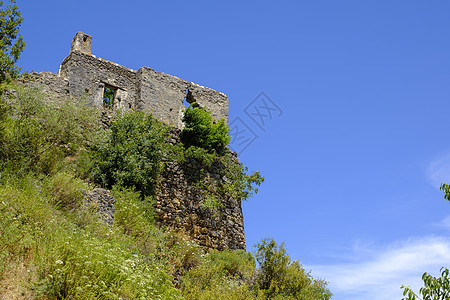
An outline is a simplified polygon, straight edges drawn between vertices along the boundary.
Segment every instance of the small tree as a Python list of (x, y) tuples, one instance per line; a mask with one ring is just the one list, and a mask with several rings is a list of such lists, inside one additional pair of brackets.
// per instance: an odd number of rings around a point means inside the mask
[(19, 33), (19, 29), (23, 19), (19, 10), (14, 0), (10, 0), (8, 6), (4, 6), (4, 1), (0, 1), (0, 82), (5, 79), (6, 74), (10, 74), (13, 77), (17, 75), (20, 69), (14, 65), (18, 60), (26, 44), (23, 40), (23, 38)]
[(163, 154), (163, 148), (167, 133), (167, 128), (150, 115), (141, 111), (137, 112), (132, 111), (124, 113), (119, 113), (107, 132), (104, 140), (98, 144), (91, 147), (90, 152), (91, 158), (94, 163), (93, 177), (96, 182), (101, 183), (110, 188), (114, 185), (135, 189), (137, 191), (141, 192), (141, 196), (147, 196), (152, 194), (155, 182), (161, 167), (160, 161)]
[[(418, 292), (422, 295), (421, 299), (410, 287), (400, 286), (403, 290), (403, 295), (406, 296), (401, 299), (404, 300), (414, 300), (418, 299), (427, 300), (446, 300), (450, 299), (450, 283), (449, 270), (446, 268), (441, 268), (441, 277), (438, 278), (434, 277), (427, 273), (423, 273), (422, 279), (425, 285)], [(444, 198), (448, 201), (450, 201), (450, 184), (442, 183), (440, 188), (444, 193)]]
[(256, 282), (264, 292), (266, 297), (270, 299), (293, 299), (316, 300), (327, 300), (331, 298), (332, 294), (326, 287), (327, 283), (325, 281), (313, 279), (308, 271), (307, 273), (298, 261), (291, 261), (282, 243), (279, 247), (273, 239), (265, 239), (256, 245), (255, 257), (259, 265), (256, 275)]
[(227, 146), (230, 141), (230, 137), (228, 136), (229, 130), (223, 119), (216, 122), (207, 110), (191, 105), (184, 111), (184, 115), (182, 121), (186, 124), (182, 132), (182, 142), (187, 146), (185, 147), (194, 146), (205, 149), (210, 153), (215, 152), (220, 155), (224, 154)]
[(427, 300), (446, 300), (450, 299), (450, 283), (449, 270), (446, 268), (441, 268), (441, 277), (434, 277), (427, 273), (423, 273), (422, 279), (424, 283), (424, 287), (420, 288), (419, 293), (423, 297), (421, 298), (409, 287), (402, 286), (404, 296), (401, 300), (414, 300), (418, 299)]

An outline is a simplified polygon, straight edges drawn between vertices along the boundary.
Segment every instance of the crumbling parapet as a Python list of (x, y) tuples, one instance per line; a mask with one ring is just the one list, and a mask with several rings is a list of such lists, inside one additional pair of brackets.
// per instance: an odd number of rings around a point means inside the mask
[(224, 119), (226, 124), (228, 124), (228, 99), (226, 95), (222, 93), (206, 87), (199, 85), (195, 83), (191, 82), (188, 91), (186, 99), (188, 103), (196, 103), (200, 106), (210, 111), (213, 117), (217, 120)]

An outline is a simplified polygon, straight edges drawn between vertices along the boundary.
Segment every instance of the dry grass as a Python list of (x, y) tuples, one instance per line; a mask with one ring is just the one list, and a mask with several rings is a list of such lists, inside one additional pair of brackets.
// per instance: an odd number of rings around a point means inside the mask
[(8, 269), (6, 269), (3, 275), (0, 279), (0, 300), (6, 300), (33, 299), (35, 296), (34, 292), (31, 288), (31, 283), (37, 279), (36, 273), (36, 269), (30, 263), (20, 260), (15, 261), (11, 261), (8, 265)]

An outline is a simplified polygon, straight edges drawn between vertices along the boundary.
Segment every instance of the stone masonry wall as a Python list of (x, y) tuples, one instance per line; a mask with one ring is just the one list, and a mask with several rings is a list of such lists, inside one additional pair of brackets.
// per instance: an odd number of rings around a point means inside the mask
[[(196, 185), (201, 172), (208, 177), (219, 181), (223, 183), (226, 179), (221, 177), (219, 170), (224, 166), (214, 165), (207, 167), (194, 159), (192, 159), (184, 163), (172, 162), (166, 162), (164, 169), (160, 177), (156, 192), (156, 203), (155, 207), (157, 220), (170, 228), (183, 231), (192, 238), (198, 241), (200, 245), (207, 248), (222, 249), (246, 249), (242, 208), (240, 199), (234, 199), (228, 196), (219, 200), (221, 205), (215, 209), (207, 208), (204, 204), (205, 196), (203, 190)], [(177, 140), (176, 136), (173, 140)]]
[(149, 111), (162, 122), (176, 127), (181, 128), (181, 124), (182, 112), (185, 107), (183, 104), (183, 100), (186, 96), (186, 91), (189, 85), (187, 81), (171, 75), (155, 71), (152, 69), (146, 67), (142, 67), (137, 71), (137, 76), (139, 91), (136, 107), (140, 110)]
[(136, 71), (106, 60), (98, 58), (91, 54), (91, 47), (92, 37), (79, 31), (71, 43), (71, 52), (62, 62), (58, 76), (69, 82), (70, 95), (77, 97), (86, 97), (92, 105), (103, 106), (103, 94), (106, 87), (114, 90), (113, 109), (135, 109), (148, 111), (163, 122), (182, 129), (181, 121), (184, 99), (189, 103), (196, 102), (202, 107), (210, 111), (216, 120), (223, 119), (228, 123), (228, 99), (226, 95), (206, 87), (179, 78), (174, 76), (153, 70), (147, 67), (143, 67)]
[(67, 80), (69, 84), (71, 96), (80, 97), (87, 97), (89, 101), (92, 105), (101, 106), (103, 103), (103, 92), (106, 85), (117, 89), (117, 93), (115, 97), (115, 108), (121, 108), (128, 109), (133, 107), (137, 97), (136, 76), (136, 71), (124, 67), (84, 53), (80, 51), (72, 51), (63, 61), (60, 68), (59, 76)]
[[(225, 94), (171, 75), (155, 71), (145, 66), (136, 71), (94, 56), (91, 52), (92, 37), (79, 31), (73, 40), (70, 54), (63, 60), (58, 75), (50, 73), (32, 73), (33, 80), (29, 81), (24, 80), (24, 84), (39, 84), (45, 92), (58, 97), (85, 97), (91, 105), (102, 106), (104, 89), (109, 88), (114, 90), (113, 110), (118, 108), (143, 110), (151, 113), (161, 121), (174, 127), (172, 134), (172, 143), (178, 143), (182, 125), (181, 120), (184, 100), (190, 103), (195, 102), (212, 113), (215, 119), (224, 119), (228, 123), (228, 100)], [(166, 162), (156, 192), (156, 205), (157, 221), (171, 228), (183, 231), (205, 247), (219, 249), (246, 249), (241, 200), (225, 196), (220, 201), (221, 205), (216, 210), (205, 207), (205, 196), (201, 188), (196, 185), (200, 172), (219, 183), (228, 180), (220, 177), (220, 166), (214, 165), (208, 168), (197, 161), (193, 160), (184, 163)]]

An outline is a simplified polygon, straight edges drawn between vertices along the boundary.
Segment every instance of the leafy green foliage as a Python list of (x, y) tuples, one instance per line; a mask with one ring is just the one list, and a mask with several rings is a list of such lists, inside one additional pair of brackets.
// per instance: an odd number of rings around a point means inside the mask
[(113, 196), (116, 201), (115, 206), (114, 221), (115, 225), (122, 227), (124, 232), (127, 234), (138, 237), (146, 235), (152, 229), (154, 222), (154, 210), (152, 197), (148, 196), (142, 200), (140, 193), (132, 190), (115, 186), (112, 191)]
[(230, 156), (225, 156), (221, 158), (221, 163), (225, 166), (223, 175), (227, 178), (226, 182), (223, 187), (225, 191), (235, 198), (239, 198), (243, 200), (246, 200), (258, 192), (258, 188), (264, 181), (264, 177), (262, 177), (259, 171), (253, 172), (249, 172), (248, 168), (241, 163), (234, 159)]
[(90, 185), (78, 178), (76, 178), (74, 174), (68, 172), (60, 171), (55, 174), (49, 178), (48, 197), (54, 205), (60, 209), (66, 209), (71, 210), (80, 208), (82, 204), (82, 200), (86, 191), (90, 189)]
[[(127, 248), (127, 244), (113, 238), (102, 238), (90, 231), (88, 226), (84, 229), (76, 226), (66, 217), (58, 212), (47, 200), (46, 191), (43, 187), (43, 183), (31, 178), (23, 178), (19, 186), (0, 184), (0, 194), (2, 198), (0, 205), (0, 252), (7, 253), (7, 260), (23, 258), (21, 259), (31, 261), (35, 267), (37, 280), (32, 284), (37, 296), (45, 298), (72, 299), (116, 299), (120, 298), (136, 299), (142, 297), (147, 298), (180, 299), (179, 292), (173, 288), (170, 278), (162, 264), (146, 259), (131, 249)], [(108, 236), (121, 236), (112, 230), (102, 227), (109, 231)]]
[(114, 96), (115, 92), (113, 89), (106, 87), (104, 87), (103, 103), (104, 107), (108, 109), (112, 109), (114, 104)]
[(255, 266), (254, 258), (251, 254), (241, 250), (231, 251), (233, 250), (225, 250), (221, 251), (213, 251), (206, 256), (204, 262), (196, 268), (191, 268), (187, 274), (182, 277), (182, 295), (187, 299), (255, 299), (255, 291), (251, 290), (250, 285)]
[[(119, 113), (109, 128), (99, 130), (99, 111), (82, 105), (79, 100), (48, 98), (37, 91), (8, 86), (2, 90), (0, 101), (0, 261), (0, 282), (6, 276), (18, 285), (27, 284), (24, 288), (31, 298), (60, 299), (185, 299), (328, 299), (325, 282), (312, 279), (297, 262), (291, 262), (283, 247), (278, 248), (265, 241), (256, 254), (261, 268), (256, 269), (255, 260), (251, 254), (241, 250), (212, 251), (208, 253), (183, 234), (161, 230), (155, 225), (153, 191), (163, 162), (174, 160), (189, 167), (191, 162), (199, 168), (197, 186), (205, 192), (205, 207), (220, 205), (220, 200), (229, 197), (246, 199), (257, 191), (257, 187), (264, 179), (256, 172), (251, 174), (230, 152), (196, 146), (167, 145), (167, 128), (144, 112)], [(96, 214), (82, 207), (84, 193), (93, 186), (74, 175), (81, 170), (86, 177), (111, 188), (116, 201), (114, 221), (111, 227), (102, 222)], [(12, 271), (17, 266), (26, 266), (28, 271), (24, 278)], [(274, 258), (281, 255), (280, 263)]]
[(93, 177), (95, 181), (104, 185), (109, 188), (115, 185), (134, 189), (140, 192), (142, 196), (152, 195), (155, 183), (161, 167), (161, 159), (163, 155), (163, 149), (167, 134), (167, 128), (150, 115), (143, 112), (130, 112), (126, 113), (119, 113), (114, 122), (112, 122), (110, 130), (107, 130), (104, 139), (90, 149), (90, 158), (93, 162), (94, 166), (93, 171)]
[[(220, 156), (215, 153), (209, 153), (206, 149), (192, 146), (184, 151), (184, 158), (187, 163), (186, 166), (191, 168), (193, 161), (200, 163), (203, 167), (199, 172), (196, 185), (203, 189), (205, 194), (206, 205), (211, 204), (216, 207), (221, 205), (216, 198), (222, 198), (231, 197), (237, 199), (246, 200), (250, 197), (258, 192), (258, 187), (265, 181), (258, 171), (252, 173), (230, 153)], [(221, 176), (218, 178), (210, 178), (208, 173), (216, 173)]]
[(219, 122), (215, 122), (209, 112), (204, 109), (191, 105), (184, 111), (184, 115), (182, 121), (184, 122), (185, 126), (182, 132), (182, 141), (185, 145), (187, 147), (193, 146), (200, 147), (206, 150), (210, 153), (216, 153), (222, 156), (226, 151), (230, 138), (228, 135), (229, 129), (222, 118)]
[(291, 261), (283, 245), (278, 246), (273, 239), (265, 239), (256, 245), (255, 257), (259, 265), (259, 268), (256, 274), (256, 282), (267, 298), (284, 299), (309, 299), (313, 300), (320, 299), (330, 299), (332, 294), (326, 287), (326, 282), (313, 279), (309, 273), (307, 273), (298, 261)]
[(444, 193), (444, 198), (448, 201), (450, 201), (450, 185), (446, 184), (447, 183), (442, 183), (440, 187), (441, 191), (445, 192)]
[(14, 0), (9, 0), (10, 5), (5, 6), (4, 1), (0, 1), (0, 83), (5, 79), (6, 74), (9, 74), (13, 76), (17, 75), (20, 69), (15, 65), (26, 44), (23, 40), (23, 38), (19, 33), (19, 29), (23, 19), (19, 10)]
[(434, 277), (427, 273), (423, 273), (422, 279), (424, 283), (424, 287), (420, 288), (419, 293), (422, 297), (421, 298), (409, 287), (402, 286), (403, 292), (403, 300), (414, 300), (418, 299), (427, 300), (445, 300), (450, 299), (450, 283), (449, 270), (446, 268), (441, 268), (441, 277)]
[(36, 171), (50, 173), (58, 166), (61, 158), (76, 154), (81, 145), (92, 137), (93, 131), (98, 125), (98, 114), (96, 110), (83, 104), (81, 100), (69, 99), (50, 99), (35, 89), (25, 89), (18, 86), (2, 86), (0, 102), (0, 138), (2, 142), (0, 146), (0, 167), (16, 172)]

